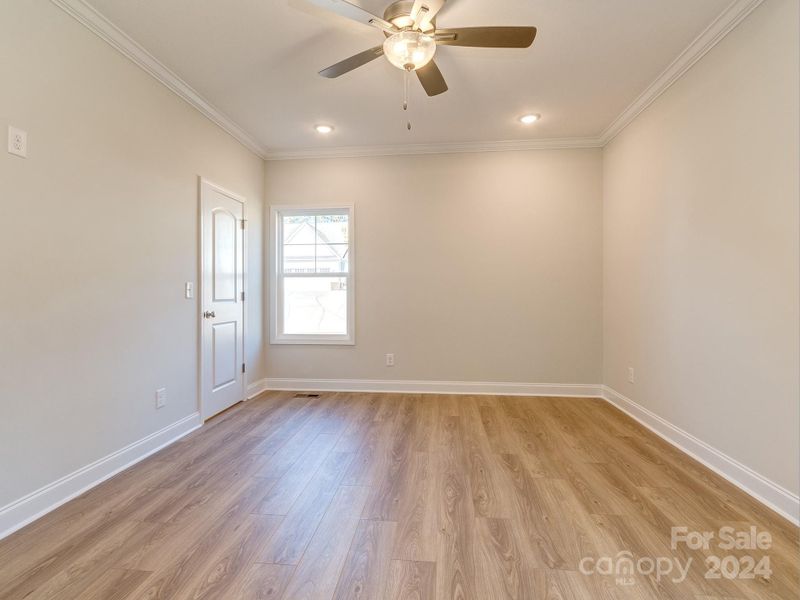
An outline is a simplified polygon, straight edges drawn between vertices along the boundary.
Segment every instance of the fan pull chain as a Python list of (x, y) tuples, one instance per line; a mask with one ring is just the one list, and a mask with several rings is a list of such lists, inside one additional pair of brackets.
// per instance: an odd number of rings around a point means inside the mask
[[(403, 110), (408, 112), (409, 106), (409, 97), (410, 79), (411, 69), (406, 69), (404, 73), (404, 93)], [(407, 121), (407, 127), (408, 131), (412, 131), (412, 126), (410, 118)]]
[(409, 71), (405, 69), (404, 74), (404, 93), (403, 110), (406, 111), (408, 110), (409, 100)]

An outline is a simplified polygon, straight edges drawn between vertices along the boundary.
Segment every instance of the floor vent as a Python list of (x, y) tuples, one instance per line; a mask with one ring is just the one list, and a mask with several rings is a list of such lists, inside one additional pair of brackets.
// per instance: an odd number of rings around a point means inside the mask
[(294, 398), (319, 398), (321, 394), (313, 393), (299, 393), (294, 395)]

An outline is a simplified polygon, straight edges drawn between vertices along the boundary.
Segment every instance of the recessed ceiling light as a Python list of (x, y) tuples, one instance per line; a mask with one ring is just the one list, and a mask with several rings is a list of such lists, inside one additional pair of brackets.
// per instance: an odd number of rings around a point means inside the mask
[(329, 125), (316, 125), (315, 128), (316, 131), (321, 134), (329, 134), (334, 131), (334, 127)]
[(519, 121), (525, 125), (529, 125), (534, 123), (538, 121), (541, 117), (540, 115), (536, 114), (528, 114), (520, 117)]

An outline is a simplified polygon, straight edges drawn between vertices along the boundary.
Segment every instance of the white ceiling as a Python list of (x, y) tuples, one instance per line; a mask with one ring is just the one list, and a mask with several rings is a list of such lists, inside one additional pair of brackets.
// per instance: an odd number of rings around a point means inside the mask
[[(429, 99), (415, 81), (410, 105), (414, 129), (409, 134), (402, 108), (402, 73), (383, 58), (333, 81), (316, 75), (320, 69), (382, 42), (381, 32), (318, 9), (303, 0), (226, 0), (217, 2), (190, 0), (89, 0), (93, 7), (168, 67), (270, 152), (349, 146), (456, 143), (599, 136), (715, 18), (731, 5), (734, 0), (449, 0), (437, 20), (440, 27), (492, 25), (535, 25), (539, 31), (532, 49), (510, 50), (439, 47), (436, 59), (451, 89), (446, 94)], [(352, 0), (369, 11), (381, 15), (389, 0)], [(322, 122), (337, 126), (334, 134), (324, 139), (313, 131), (313, 125)], [(516, 118), (527, 112), (541, 113), (542, 121), (526, 128)]]

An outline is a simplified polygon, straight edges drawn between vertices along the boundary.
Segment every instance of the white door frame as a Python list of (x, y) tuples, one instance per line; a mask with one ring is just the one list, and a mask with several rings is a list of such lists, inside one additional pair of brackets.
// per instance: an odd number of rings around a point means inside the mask
[[(205, 231), (207, 226), (204, 219), (202, 190), (205, 185), (230, 198), (242, 204), (242, 216), (245, 226), (242, 232), (242, 290), (245, 296), (242, 313), (242, 360), (246, 366), (247, 322), (247, 302), (249, 302), (248, 281), (247, 246), (247, 225), (246, 198), (222, 187), (198, 175), (198, 213), (199, 227), (197, 284), (196, 289), (196, 317), (198, 330), (197, 341), (198, 374), (197, 379), (198, 392), (197, 397), (197, 406), (202, 422), (211, 417), (205, 409), (203, 379), (204, 352), (203, 347), (203, 327), (202, 306), (204, 294), (203, 269)], [(241, 401), (247, 401), (248, 377), (247, 367), (242, 378), (242, 396)]]

